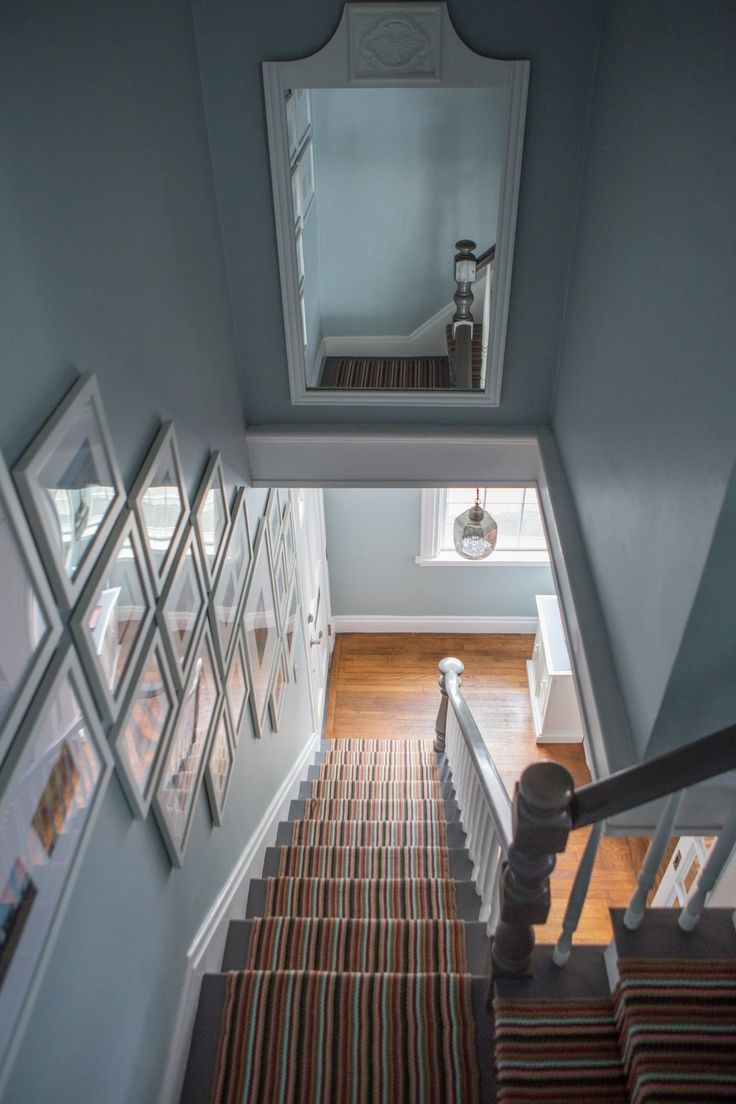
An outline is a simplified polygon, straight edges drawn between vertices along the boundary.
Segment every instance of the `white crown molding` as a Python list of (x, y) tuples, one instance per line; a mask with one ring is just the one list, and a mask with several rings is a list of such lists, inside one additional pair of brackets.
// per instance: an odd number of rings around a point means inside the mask
[(418, 616), (370, 615), (334, 615), (332, 621), (334, 633), (420, 633), (505, 634), (535, 634), (538, 619), (533, 616), (519, 616), (513, 617), (468, 615), (464, 616), (424, 615)]
[(160, 1093), (158, 1099), (166, 1104), (178, 1104), (181, 1095), (191, 1037), (198, 1002), (202, 974), (220, 971), (229, 920), (244, 917), (251, 877), (258, 877), (267, 846), (273, 845), (279, 821), (287, 819), (290, 801), (298, 796), (299, 784), (306, 776), (306, 767), (319, 746), (319, 734), (313, 733), (264, 813), (198, 930), (187, 952), (185, 971), (174, 1028)]

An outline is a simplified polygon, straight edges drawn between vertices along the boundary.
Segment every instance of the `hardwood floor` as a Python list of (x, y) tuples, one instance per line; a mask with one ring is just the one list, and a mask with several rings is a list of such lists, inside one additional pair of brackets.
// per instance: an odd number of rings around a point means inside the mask
[[(325, 730), (326, 738), (431, 739), (439, 701), (437, 664), (444, 656), (455, 656), (464, 662), (463, 692), (509, 793), (525, 766), (537, 760), (553, 760), (567, 767), (578, 786), (591, 780), (580, 744), (536, 744), (531, 713), (525, 663), (532, 651), (532, 635), (339, 634), (336, 639), (328, 689)], [(641, 856), (641, 841), (609, 836), (602, 840), (590, 890), (576, 938), (577, 943), (607, 943), (611, 936), (608, 907), (626, 905), (635, 887)], [(552, 907), (548, 924), (537, 929), (538, 942), (556, 941), (569, 892), (589, 831), (573, 832), (552, 876)]]

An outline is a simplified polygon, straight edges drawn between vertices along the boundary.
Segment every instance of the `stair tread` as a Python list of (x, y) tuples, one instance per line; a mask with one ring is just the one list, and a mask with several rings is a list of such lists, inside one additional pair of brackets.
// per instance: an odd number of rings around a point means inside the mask
[(736, 933), (732, 919), (733, 910), (722, 908), (706, 908), (695, 930), (691, 932), (683, 932), (677, 925), (679, 910), (670, 908), (654, 908), (646, 910), (639, 928), (632, 932), (623, 925), (624, 908), (611, 908), (610, 913), (618, 957), (681, 958), (699, 959), (736, 957)]
[(573, 946), (569, 963), (564, 967), (557, 967), (552, 960), (553, 945), (536, 945), (532, 954), (531, 976), (527, 978), (495, 978), (493, 984), (494, 996), (513, 998), (544, 998), (551, 997), (561, 999), (583, 997), (610, 996), (610, 988), (603, 955), (605, 948), (601, 946)]
[[(421, 822), (423, 826), (415, 831), (420, 832), (425, 832), (425, 826), (429, 826), (429, 830), (433, 831), (435, 826), (441, 832), (446, 834), (447, 843), (450, 848), (465, 848), (465, 834), (460, 821), (457, 819), (449, 822), (438, 822), (434, 827), (432, 822)], [(343, 831), (349, 836), (352, 831), (360, 832), (364, 825), (370, 832), (373, 825), (376, 831), (380, 832), (378, 825), (382, 826), (386, 823), (382, 821), (364, 821), (358, 822), (342, 821), (334, 822), (336, 830)], [(290, 845), (292, 842), (295, 820), (291, 819), (287, 821), (281, 821), (277, 829), (276, 840), (276, 846)], [(415, 826), (409, 822), (405, 822), (407, 835), (414, 835)], [(310, 822), (316, 825), (320, 822)]]
[[(474, 921), (478, 921), (481, 903), (476, 891), (475, 885), (472, 881), (460, 882), (448, 878), (447, 884), (453, 887), (457, 914), (455, 918)], [(245, 918), (251, 918), (264, 915), (269, 882), (279, 881), (276, 879), (262, 879), (251, 879)], [(291, 879), (295, 881), (326, 882), (333, 881), (343, 883), (344, 879)], [(392, 879), (410, 886), (416, 883), (417, 879)], [(439, 879), (426, 879), (431, 884), (438, 883)], [(359, 882), (361, 879), (348, 879), (348, 881)]]
[[(312, 874), (314, 867), (318, 867), (321, 861), (328, 862), (331, 856), (336, 856), (336, 866), (344, 871), (350, 869), (351, 862), (359, 863), (364, 853), (379, 870), (389, 869), (393, 861), (406, 867), (408, 876), (438, 876), (444, 871), (454, 880), (471, 880), (473, 865), (464, 848), (454, 848), (422, 846), (391, 846), (361, 847), (318, 845), (301, 845), (289, 843), (267, 849), (262, 870), (262, 877), (274, 877), (279, 875), (282, 857), (306, 868), (305, 873)], [(384, 872), (378, 875), (371, 871), (369, 875), (351, 874), (347, 876), (387, 876)], [(284, 874), (301, 875), (302, 870), (288, 871)], [(342, 873), (332, 874), (328, 876), (346, 876)], [(429, 860), (424, 870), (423, 860)]]

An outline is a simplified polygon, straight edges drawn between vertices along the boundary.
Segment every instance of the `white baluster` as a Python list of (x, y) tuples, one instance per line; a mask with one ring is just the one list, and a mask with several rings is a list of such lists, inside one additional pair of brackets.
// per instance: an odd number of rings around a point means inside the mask
[(697, 924), (709, 894), (713, 889), (736, 843), (736, 808), (727, 819), (716, 841), (713, 845), (707, 859), (678, 919), (678, 926), (685, 931), (693, 931)]
[(570, 957), (573, 935), (577, 928), (586, 898), (604, 824), (600, 822), (593, 826), (576, 873), (563, 920), (562, 931), (552, 955), (554, 963), (558, 966), (566, 965)]
[(652, 887), (669, 840), (672, 835), (685, 790), (670, 795), (658, 825), (648, 847), (637, 881), (638, 886), (624, 915), (623, 924), (630, 930), (635, 930), (640, 924), (646, 908), (647, 895)]
[(478, 890), (482, 897), (482, 889), (488, 865), (490, 861), (490, 847), (493, 834), (493, 824), (487, 808), (483, 802), (482, 807), (482, 821), (480, 826), (478, 838), (479, 842), (478, 847), (479, 859), (472, 874)]

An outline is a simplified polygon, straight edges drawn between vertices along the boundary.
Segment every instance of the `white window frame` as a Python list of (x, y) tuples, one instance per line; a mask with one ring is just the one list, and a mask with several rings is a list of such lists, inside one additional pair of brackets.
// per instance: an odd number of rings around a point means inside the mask
[(537, 567), (550, 565), (549, 551), (509, 550), (495, 551), (488, 559), (475, 561), (466, 560), (454, 552), (440, 550), (447, 502), (447, 488), (426, 488), (421, 490), (420, 531), (420, 544), (419, 553), (414, 560), (421, 567), (485, 568), (517, 566)]

